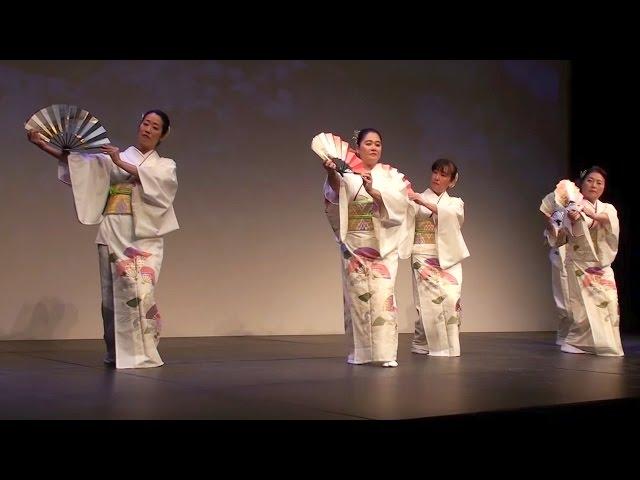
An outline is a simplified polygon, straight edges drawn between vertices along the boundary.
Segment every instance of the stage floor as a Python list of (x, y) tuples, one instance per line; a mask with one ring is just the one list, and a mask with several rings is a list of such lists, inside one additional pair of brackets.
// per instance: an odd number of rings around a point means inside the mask
[(620, 358), (565, 354), (554, 343), (554, 332), (466, 333), (461, 334), (462, 357), (457, 358), (431, 357), (409, 353), (410, 334), (400, 334), (398, 369), (347, 365), (343, 335), (162, 338), (159, 350), (166, 364), (158, 369), (116, 370), (103, 365), (103, 342), (98, 340), (26, 341), (0, 341), (0, 419), (313, 419), (332, 420), (387, 419), (443, 419), (487, 413), (540, 411), (549, 408), (613, 407), (616, 402), (632, 402), (634, 412), (640, 398), (640, 336), (622, 336), (626, 357)]

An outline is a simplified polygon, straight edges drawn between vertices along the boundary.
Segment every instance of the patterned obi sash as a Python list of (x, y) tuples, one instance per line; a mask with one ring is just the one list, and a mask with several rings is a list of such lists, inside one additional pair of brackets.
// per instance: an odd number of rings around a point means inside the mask
[(436, 242), (435, 238), (436, 228), (435, 224), (432, 217), (421, 217), (416, 217), (415, 229), (414, 244), (435, 244)]
[(103, 214), (106, 215), (131, 215), (132, 211), (131, 194), (132, 196), (133, 183), (118, 183), (110, 186), (108, 199)]
[(368, 200), (360, 200), (349, 203), (348, 210), (348, 231), (374, 231), (373, 220), (373, 212), (374, 204), (372, 200), (366, 199)]

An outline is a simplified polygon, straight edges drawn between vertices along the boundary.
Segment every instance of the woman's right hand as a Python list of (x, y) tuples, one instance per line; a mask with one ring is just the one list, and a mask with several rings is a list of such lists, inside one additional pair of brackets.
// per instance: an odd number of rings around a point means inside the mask
[(336, 164), (330, 159), (326, 159), (328, 160), (323, 160), (323, 166), (327, 172), (329, 174), (334, 173), (336, 170)]
[(30, 130), (28, 131), (27, 132), (27, 136), (29, 141), (39, 147), (42, 148), (46, 142), (45, 141), (37, 130)]
[(66, 163), (69, 152), (62, 150), (58, 147), (51, 144), (46, 141), (40, 133), (35, 130), (30, 130), (26, 132), (29, 141), (37, 146), (45, 152), (61, 161)]

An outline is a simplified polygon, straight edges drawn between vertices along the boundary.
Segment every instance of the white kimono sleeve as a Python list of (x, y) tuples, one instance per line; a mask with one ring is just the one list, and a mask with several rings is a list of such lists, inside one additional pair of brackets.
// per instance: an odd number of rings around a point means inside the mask
[(178, 187), (175, 162), (171, 159), (159, 157), (157, 161), (143, 163), (137, 167), (140, 184), (139, 188), (134, 188), (132, 195), (132, 201), (136, 235), (140, 238), (151, 238), (161, 236), (178, 228), (173, 209), (173, 203)]
[(458, 263), (470, 255), (461, 232), (461, 229), (464, 222), (464, 203), (461, 198), (454, 197), (450, 197), (446, 203), (442, 202), (438, 205), (437, 224), (437, 241), (438, 255), (441, 268), (446, 269)]
[[(381, 226), (385, 228), (399, 226), (404, 222), (408, 205), (407, 188), (404, 182), (404, 176), (394, 169), (389, 172), (389, 178), (387, 182), (384, 182), (381, 188), (377, 188), (381, 194), (383, 205), (381, 205), (378, 213)], [(375, 183), (372, 188), (376, 188)]]
[(91, 225), (99, 224), (103, 218), (102, 214), (107, 200), (110, 184), (110, 173), (114, 165), (109, 156), (102, 154), (79, 154), (71, 153), (68, 157), (68, 163), (60, 161), (58, 165), (58, 177), (60, 181), (71, 185), (78, 219), (82, 224)]
[(604, 208), (603, 212), (609, 217), (609, 224), (604, 225), (601, 232), (602, 236), (598, 235), (599, 245), (599, 260), (603, 266), (609, 266), (615, 259), (618, 250), (620, 227), (617, 211), (613, 205), (607, 203), (603, 203)]

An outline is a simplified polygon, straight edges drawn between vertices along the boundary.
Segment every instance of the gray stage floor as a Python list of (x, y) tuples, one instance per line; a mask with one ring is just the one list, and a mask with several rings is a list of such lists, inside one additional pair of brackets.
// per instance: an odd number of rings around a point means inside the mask
[(409, 353), (410, 335), (401, 334), (399, 346), (399, 367), (394, 369), (346, 365), (343, 335), (296, 336), (162, 338), (160, 352), (166, 364), (161, 368), (117, 371), (102, 364), (103, 343), (98, 340), (36, 341), (0, 341), (0, 419), (303, 419), (308, 420), (419, 419), (567, 405), (603, 401), (640, 398), (640, 336), (623, 336), (623, 343), (627, 356), (622, 359), (560, 353), (553, 332), (528, 333), (464, 333), (461, 337), (463, 355), (458, 358), (428, 357)]

